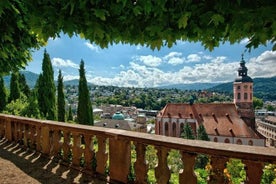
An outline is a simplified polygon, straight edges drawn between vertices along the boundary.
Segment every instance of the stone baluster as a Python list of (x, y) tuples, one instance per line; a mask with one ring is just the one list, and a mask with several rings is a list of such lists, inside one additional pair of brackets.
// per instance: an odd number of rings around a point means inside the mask
[(45, 125), (41, 127), (41, 141), (42, 153), (48, 155), (50, 154), (50, 130), (48, 126)]
[(145, 157), (146, 151), (146, 146), (143, 144), (135, 142), (136, 158), (137, 156), (134, 166), (136, 178), (136, 182), (134, 183), (141, 184), (146, 184), (147, 182), (147, 178), (148, 166), (147, 166)]
[(246, 175), (246, 179), (245, 183), (248, 184), (257, 184), (261, 183), (261, 179), (263, 172), (264, 163), (262, 162), (255, 161), (249, 160), (243, 160), (243, 162), (246, 166), (245, 165)]
[(35, 138), (36, 150), (40, 152), (42, 150), (41, 141), (41, 127), (37, 125), (36, 128), (36, 132), (34, 136)]
[(94, 156), (93, 143), (92, 138), (91, 140), (91, 135), (85, 134), (84, 133), (84, 138), (85, 146), (84, 153), (85, 165), (85, 169), (91, 172), (92, 170), (92, 160)]
[(35, 141), (36, 127), (34, 125), (30, 125), (29, 138), (30, 146), (33, 147), (35, 143), (36, 139)]
[(8, 141), (12, 141), (12, 133), (11, 120), (8, 118), (6, 118), (5, 121), (5, 137)]
[(227, 183), (227, 180), (224, 175), (224, 170), (226, 167), (226, 162), (230, 159), (226, 158), (219, 157), (213, 156), (211, 156), (211, 165), (212, 167), (210, 177), (208, 183), (209, 184), (218, 184), (218, 183), (222, 184)]
[(167, 164), (168, 150), (167, 148), (162, 147), (158, 147), (156, 146), (158, 159), (158, 165), (155, 169), (155, 176), (158, 184), (165, 184), (169, 183), (170, 177), (170, 171)]
[(23, 124), (23, 143), (26, 148), (28, 146), (28, 142), (29, 130), (29, 125), (27, 124)]
[(64, 161), (69, 163), (69, 159), (70, 147), (70, 137), (71, 137), (69, 132), (65, 131), (63, 133), (63, 140), (64, 140), (62, 145), (63, 153), (63, 159)]
[(60, 151), (60, 146), (61, 134), (59, 130), (54, 130), (52, 136), (52, 146), (51, 155), (53, 156), (57, 156)]
[(131, 146), (130, 142), (126, 140), (110, 139), (109, 142), (109, 150), (110, 170), (110, 179), (116, 181), (126, 183), (128, 182), (128, 176), (130, 172), (131, 160)]
[(72, 132), (74, 133), (72, 133), (73, 139), (72, 156), (73, 156), (72, 160), (72, 164), (75, 166), (79, 167), (80, 165), (81, 152), (81, 147), (80, 149), (81, 143), (81, 137), (79, 133)]
[(179, 183), (182, 184), (188, 183), (191, 184), (196, 184), (197, 182), (197, 178), (194, 172), (194, 168), (195, 162), (196, 154), (189, 153), (183, 152), (182, 153), (182, 159), (184, 167), (183, 172), (179, 174)]
[(96, 172), (102, 175), (105, 175), (106, 166), (107, 166), (108, 155), (106, 149), (106, 141), (107, 141), (105, 137), (99, 136), (97, 136), (98, 148), (98, 152), (97, 150), (96, 157), (97, 163)]
[(18, 122), (14, 122), (13, 125), (13, 131), (12, 129), (13, 133), (13, 138), (16, 143), (18, 140), (19, 135), (18, 137), (20, 129), (19, 128), (19, 123)]

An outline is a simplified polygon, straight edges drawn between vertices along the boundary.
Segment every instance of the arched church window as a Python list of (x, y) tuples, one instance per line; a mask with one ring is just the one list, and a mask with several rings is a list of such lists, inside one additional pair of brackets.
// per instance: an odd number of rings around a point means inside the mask
[(218, 141), (217, 137), (214, 137), (214, 142), (218, 142)]
[(240, 145), (242, 145), (242, 143), (241, 139), (238, 139), (236, 143)]
[(237, 89), (240, 90), (240, 86), (237, 86)]
[(165, 124), (165, 135), (168, 136), (169, 136), (168, 123), (167, 121)]
[(226, 143), (230, 143), (230, 141), (227, 137), (224, 142)]
[(254, 141), (250, 140), (248, 141), (248, 145), (253, 146), (253, 142)]

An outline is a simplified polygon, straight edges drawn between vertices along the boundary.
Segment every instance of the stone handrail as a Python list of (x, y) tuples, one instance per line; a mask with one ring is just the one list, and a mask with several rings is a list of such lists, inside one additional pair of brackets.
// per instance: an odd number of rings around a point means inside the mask
[(157, 151), (158, 164), (155, 168), (155, 176), (157, 184), (167, 184), (171, 176), (171, 173), (167, 163), (168, 154), (171, 149), (177, 150), (181, 153), (184, 166), (183, 170), (179, 175), (179, 183), (189, 183), (194, 184), (198, 182), (194, 172), (195, 157), (199, 154), (203, 154), (208, 155), (211, 162), (212, 173), (209, 178), (208, 183), (226, 183), (224, 171), (227, 161), (231, 158), (241, 159), (246, 166), (246, 183), (255, 184), (260, 183), (263, 168), (266, 163), (276, 163), (276, 149), (270, 148), (229, 144), (203, 141), (191, 140), (127, 131), (123, 130), (73, 124), (44, 120), (40, 120), (9, 115), (0, 114), (0, 137), (12, 141), (21, 143), (46, 155), (57, 157), (66, 162), (74, 167), (93, 174), (98, 177), (109, 178), (110, 182), (128, 183), (128, 178), (132, 164), (131, 161), (131, 148), (134, 144), (136, 153), (136, 161), (133, 165), (135, 176), (134, 183), (147, 183), (148, 166), (146, 162), (146, 147), (149, 145), (154, 146)]

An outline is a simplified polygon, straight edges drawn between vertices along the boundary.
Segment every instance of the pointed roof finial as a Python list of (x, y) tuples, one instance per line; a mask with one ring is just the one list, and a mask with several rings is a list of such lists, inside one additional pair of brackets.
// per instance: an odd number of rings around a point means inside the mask
[(243, 64), (245, 64), (244, 57), (244, 53), (242, 53), (241, 56), (242, 58), (240, 63)]

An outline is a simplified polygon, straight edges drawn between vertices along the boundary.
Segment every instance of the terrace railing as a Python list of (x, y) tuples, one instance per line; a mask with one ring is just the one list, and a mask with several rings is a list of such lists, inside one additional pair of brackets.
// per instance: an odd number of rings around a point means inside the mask
[[(157, 151), (156, 156), (159, 162), (154, 169), (156, 183), (161, 184), (167, 184), (171, 176), (171, 171), (167, 161), (170, 150), (178, 150), (181, 155), (181, 161), (184, 166), (179, 175), (179, 183), (183, 184), (186, 183), (192, 184), (197, 183), (197, 178), (194, 172), (195, 158), (200, 154), (208, 155), (211, 165), (211, 170), (208, 183), (227, 183), (224, 171), (227, 161), (232, 158), (241, 159), (245, 165), (246, 175), (246, 179), (245, 183), (256, 184), (260, 183), (264, 165), (268, 163), (276, 164), (276, 149), (270, 148), (239, 145), (192, 140), (188, 140), (177, 138), (127, 131), (123, 130), (73, 124), (44, 120), (40, 120), (9, 115), (0, 114), (0, 137), (12, 141), (20, 143), (46, 155), (56, 157), (71, 166), (98, 177), (109, 180), (112, 183), (130, 183), (129, 178), (131, 171), (135, 175), (133, 183), (148, 183), (148, 164), (152, 160), (146, 160), (146, 149), (148, 145), (153, 146)], [(134, 148), (135, 154), (132, 153)]]

